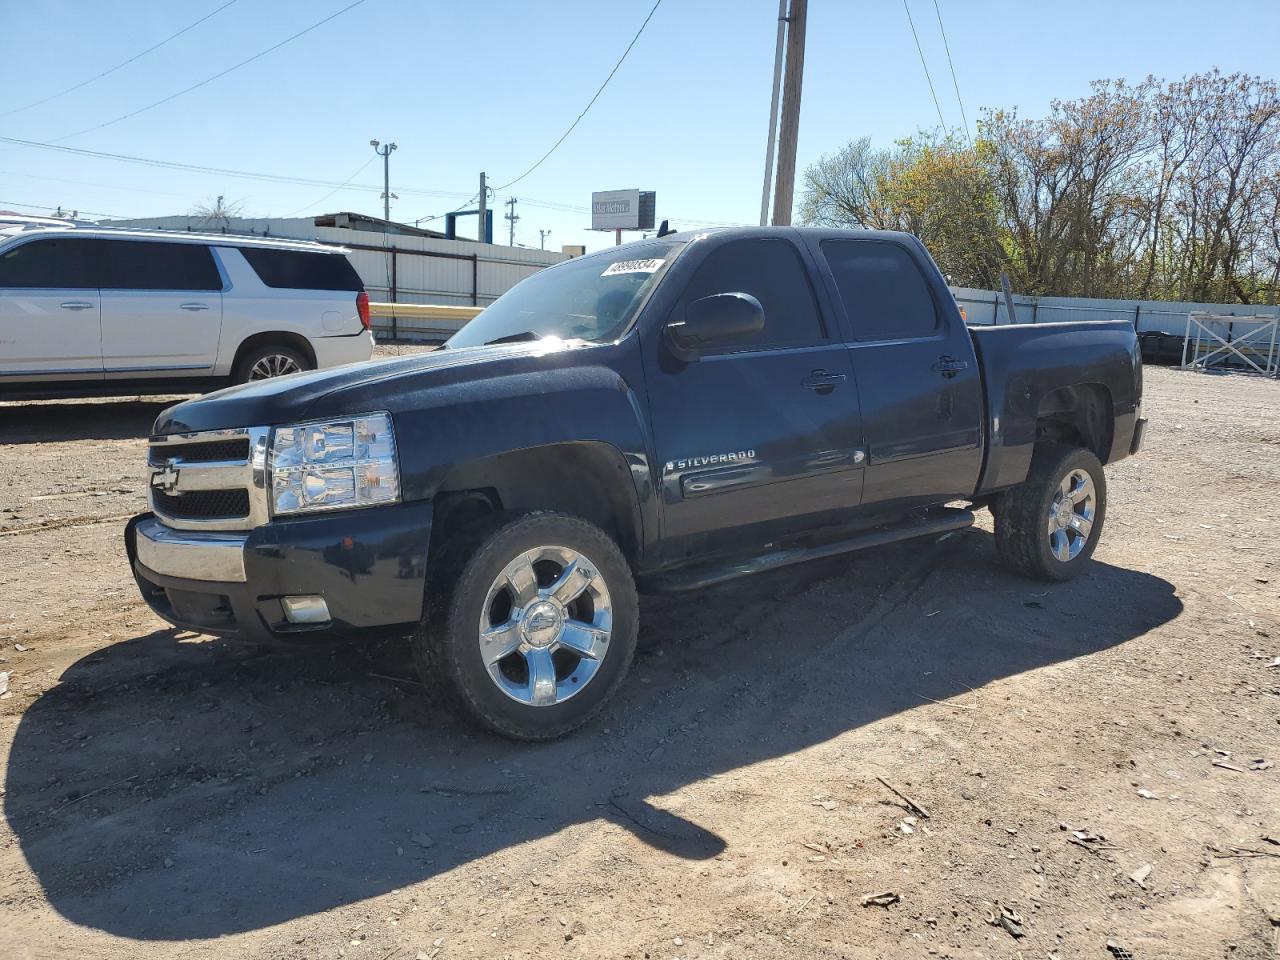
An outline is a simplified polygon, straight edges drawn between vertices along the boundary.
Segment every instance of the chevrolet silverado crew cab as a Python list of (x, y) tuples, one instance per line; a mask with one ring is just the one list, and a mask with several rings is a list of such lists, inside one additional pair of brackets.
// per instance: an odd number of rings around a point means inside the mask
[(1142, 441), (1142, 369), (1133, 327), (1123, 322), (1078, 322), (968, 329), (925, 247), (908, 234), (755, 227), (668, 235), (565, 261), (520, 282), (434, 353), (232, 387), (164, 410), (150, 439), (150, 507), (126, 527), (127, 553), (143, 597), (163, 619), (186, 629), (227, 637), (364, 642), (385, 632), (407, 637), (427, 688), (495, 732), (521, 739), (553, 738), (585, 722), (623, 681), (637, 641), (637, 591), (702, 590), (722, 580), (808, 559), (966, 527), (980, 506), (994, 511), (996, 547), (1007, 566), (1034, 578), (1065, 581), (1089, 563), (1103, 526), (1107, 494), (1103, 466), (1137, 451)]
[(13, 218), (0, 220), (0, 400), (87, 395), (197, 392), (236, 383), (370, 359), (373, 347), (367, 296), (343, 249), (307, 242), (230, 236), (101, 228), (88, 224)]

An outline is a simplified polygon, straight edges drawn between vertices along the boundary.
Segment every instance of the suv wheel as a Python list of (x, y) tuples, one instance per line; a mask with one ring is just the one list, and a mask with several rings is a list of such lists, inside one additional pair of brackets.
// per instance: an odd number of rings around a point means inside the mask
[(1062, 581), (1076, 576), (1092, 555), (1102, 531), (1106, 505), (1106, 483), (1102, 465), (1094, 454), (1084, 449), (1052, 444), (1037, 448), (1028, 478), (1022, 485), (1002, 494), (995, 506), (995, 542), (1001, 559), (1011, 570), (1036, 579)]
[(616, 690), (629, 668), (637, 640), (638, 602), (631, 570), (615, 543), (602, 530), (580, 519), (557, 513), (500, 514), (434, 561), (426, 615), (412, 642), (420, 675), (428, 688), (490, 730), (518, 740), (543, 740), (561, 736), (588, 721)]
[(264, 346), (255, 349), (246, 354), (237, 365), (234, 377), (235, 382), (240, 383), (267, 379), (308, 370), (312, 368), (306, 357), (296, 348), (282, 344)]

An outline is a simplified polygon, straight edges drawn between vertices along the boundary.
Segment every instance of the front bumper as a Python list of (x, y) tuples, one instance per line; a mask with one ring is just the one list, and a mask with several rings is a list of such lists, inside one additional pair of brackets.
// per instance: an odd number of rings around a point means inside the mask
[[(169, 528), (150, 513), (134, 517), (125, 528), (126, 552), (142, 597), (157, 615), (183, 629), (220, 636), (262, 640), (308, 637), (361, 637), (411, 630), (421, 618), (432, 517), (432, 503), (423, 501), (277, 520), (242, 533), (188, 531)], [(281, 599), (292, 596), (322, 596), (332, 618), (323, 624), (294, 624), (287, 619)]]

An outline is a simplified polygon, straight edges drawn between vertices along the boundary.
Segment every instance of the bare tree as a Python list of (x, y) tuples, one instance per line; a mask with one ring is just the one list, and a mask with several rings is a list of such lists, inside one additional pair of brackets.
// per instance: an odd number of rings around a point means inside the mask
[(218, 195), (215, 199), (198, 204), (191, 210), (191, 215), (200, 219), (201, 226), (215, 227), (224, 230), (229, 229), (231, 220), (241, 216), (243, 209), (243, 203), (239, 201), (227, 202), (224, 195)]

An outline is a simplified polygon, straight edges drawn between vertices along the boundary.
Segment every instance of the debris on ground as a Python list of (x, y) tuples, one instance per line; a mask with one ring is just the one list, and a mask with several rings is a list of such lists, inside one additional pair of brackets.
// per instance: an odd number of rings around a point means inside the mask
[(890, 891), (886, 891), (881, 893), (864, 895), (861, 899), (861, 905), (865, 907), (868, 906), (878, 906), (887, 907), (894, 903), (900, 902), (900, 897), (896, 892)]
[(898, 831), (904, 835), (910, 835), (914, 833), (917, 821), (915, 817), (910, 816), (903, 819), (898, 825)]
[(1134, 954), (1114, 940), (1109, 938), (1106, 942), (1106, 949), (1112, 953), (1116, 960), (1135, 960)]
[(0, 695), (8, 694), (9, 681), (10, 673), (6, 671), (4, 672), (0, 672)]
[(995, 906), (995, 910), (988, 913), (987, 920), (989, 924), (1003, 928), (1008, 933), (1015, 938), (1022, 938), (1025, 934), (1023, 918), (1014, 910), (997, 902)]
[(897, 796), (906, 804), (909, 809), (917, 814), (924, 819), (930, 819), (930, 815), (924, 807), (890, 783), (883, 777), (877, 775), (876, 779), (889, 790)]
[(1236, 772), (1246, 772), (1243, 768), (1220, 759), (1211, 761), (1213, 766), (1218, 767)]
[(1140, 867), (1131, 873), (1128, 877), (1142, 889), (1147, 889), (1145, 882), (1153, 870), (1153, 865), (1148, 863)]
[(1138, 796), (1143, 799), (1159, 799), (1159, 796), (1150, 790), (1144, 788), (1137, 791)]
[(1252, 761), (1250, 768), (1251, 771), (1263, 771), (1269, 769), (1273, 766), (1272, 762), (1263, 758), (1259, 758)]
[(1095, 853), (1107, 850), (1117, 850), (1121, 848), (1111, 843), (1103, 834), (1082, 830), (1071, 831), (1071, 835), (1067, 838), (1069, 842)]

